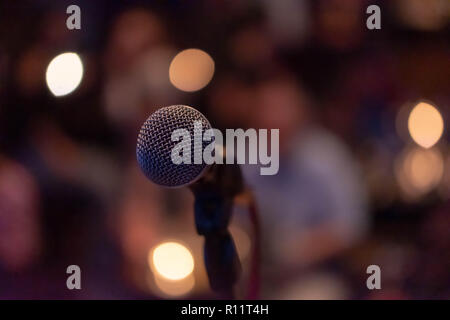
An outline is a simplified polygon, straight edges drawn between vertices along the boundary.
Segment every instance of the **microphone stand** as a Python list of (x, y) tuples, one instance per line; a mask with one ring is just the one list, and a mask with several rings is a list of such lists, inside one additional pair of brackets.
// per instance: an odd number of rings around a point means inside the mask
[(205, 240), (204, 247), (204, 255), (205, 265), (211, 288), (223, 299), (233, 299), (233, 287), (239, 278), (241, 271), (241, 265), (234, 242), (228, 229), (233, 207), (234, 198), (244, 190), (244, 185), (241, 171), (238, 164), (213, 164), (202, 178), (189, 187), (195, 196), (194, 206), (196, 230), (198, 234), (204, 236)]

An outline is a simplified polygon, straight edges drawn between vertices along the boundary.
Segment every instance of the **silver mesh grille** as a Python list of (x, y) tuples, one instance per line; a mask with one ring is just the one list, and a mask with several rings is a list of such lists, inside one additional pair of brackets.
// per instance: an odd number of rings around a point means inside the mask
[[(145, 175), (156, 184), (171, 187), (182, 186), (191, 183), (199, 177), (207, 166), (202, 159), (202, 164), (194, 164), (194, 121), (201, 121), (202, 125), (202, 133), (212, 127), (207, 119), (198, 111), (192, 107), (181, 105), (174, 105), (159, 109), (155, 112), (146, 120), (142, 126), (138, 136), (136, 153), (138, 162)], [(191, 138), (191, 164), (174, 164), (171, 159), (171, 151), (180, 141), (172, 141), (171, 136), (173, 131), (182, 128), (186, 129), (190, 132)], [(202, 151), (210, 142), (202, 142)]]

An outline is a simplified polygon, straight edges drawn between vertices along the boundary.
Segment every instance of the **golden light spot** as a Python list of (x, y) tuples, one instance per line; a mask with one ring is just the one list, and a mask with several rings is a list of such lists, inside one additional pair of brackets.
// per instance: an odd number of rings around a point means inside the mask
[(210, 55), (203, 51), (198, 49), (189, 49), (182, 51), (175, 56), (172, 61), (169, 68), (169, 79), (174, 86), (180, 90), (188, 92), (192, 92), (197, 91), (205, 87), (212, 79), (214, 72), (214, 62)]
[(414, 107), (409, 116), (408, 121), (408, 130), (413, 140), (420, 146), (425, 148), (429, 148), (436, 144), (442, 136), (444, 129), (444, 121), (438, 109), (428, 103), (422, 102)]
[(186, 278), (193, 272), (194, 266), (194, 261), (191, 252), (184, 246), (176, 242), (167, 242), (157, 246), (151, 253), (149, 256), (149, 264), (155, 268), (153, 270), (163, 277), (170, 280), (180, 280)]

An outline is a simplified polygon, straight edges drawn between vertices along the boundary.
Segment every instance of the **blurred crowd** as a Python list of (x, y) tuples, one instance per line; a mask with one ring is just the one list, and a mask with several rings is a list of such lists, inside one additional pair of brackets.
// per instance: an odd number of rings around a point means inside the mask
[[(185, 189), (164, 189), (149, 182), (138, 168), (135, 151), (137, 134), (142, 123), (158, 107), (176, 104), (191, 105), (205, 114), (215, 128), (280, 128), (280, 170), (276, 176), (261, 176), (255, 166), (241, 166), (247, 183), (258, 201), (262, 232), (261, 297), (269, 299), (407, 299), (450, 298), (450, 159), (448, 129), (431, 148), (421, 148), (408, 134), (408, 114), (418, 101), (428, 101), (438, 109), (447, 126), (450, 122), (450, 3), (446, 0), (394, 0), (390, 1), (340, 0), (299, 0), (97, 1), (8, 0), (0, 2), (0, 299), (23, 298), (95, 299), (212, 298), (202, 260), (202, 238), (195, 233), (192, 195)], [(168, 240), (184, 243), (193, 256), (195, 265), (190, 284), (164, 283), (150, 263), (152, 248)], [(77, 52), (85, 70), (79, 87), (67, 96), (55, 97), (46, 85), (46, 68), (53, 58), (63, 52)], [(246, 292), (254, 243), (251, 222), (245, 209), (237, 205), (231, 227), (244, 270), (237, 292)], [(205, 51), (214, 61), (213, 68), (192, 76), (189, 60), (182, 76), (168, 71), (176, 54), (191, 47)], [(66, 289), (66, 267), (78, 264), (82, 271), (82, 290)], [(366, 29), (366, 7), (378, 3), (382, 12), (380, 30)], [(81, 9), (81, 30), (66, 29), (66, 7), (76, 3)], [(371, 264), (381, 266), (382, 290), (367, 290), (367, 268)], [(205, 73), (214, 73), (201, 88), (189, 88)]]

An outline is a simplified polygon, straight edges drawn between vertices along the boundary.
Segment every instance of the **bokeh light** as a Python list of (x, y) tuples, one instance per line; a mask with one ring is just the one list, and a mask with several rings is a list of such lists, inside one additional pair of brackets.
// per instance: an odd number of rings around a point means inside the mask
[(205, 87), (212, 79), (214, 72), (214, 62), (210, 55), (203, 51), (198, 49), (189, 49), (182, 51), (175, 56), (172, 61), (169, 68), (169, 77), (172, 84), (181, 91), (192, 92), (197, 91)]
[(406, 197), (413, 198), (418, 197), (432, 190), (438, 186), (443, 177), (444, 169), (444, 160), (440, 151), (434, 148), (430, 149), (414, 148), (408, 150), (401, 155), (396, 164), (396, 174), (397, 180)]
[(170, 280), (180, 280), (185, 278), (192, 274), (194, 267), (194, 260), (192, 254), (186, 247), (179, 243), (175, 242), (167, 242), (157, 246), (151, 253), (149, 257), (149, 262), (156, 272), (163, 277)]
[(438, 109), (428, 103), (420, 102), (414, 107), (409, 116), (408, 121), (408, 130), (413, 140), (422, 147), (429, 148), (436, 144), (442, 136), (444, 129), (444, 124), (443, 119)]
[(193, 274), (191, 274), (185, 278), (178, 280), (170, 280), (165, 278), (158, 275), (154, 275), (154, 282), (156, 286), (162, 294), (162, 296), (171, 297), (178, 297), (183, 296), (191, 292), (195, 285), (195, 278)]
[(54, 58), (47, 67), (46, 78), (47, 86), (54, 96), (64, 96), (74, 91), (79, 85), (83, 76), (83, 65), (79, 56), (76, 53), (68, 52), (59, 55)]

